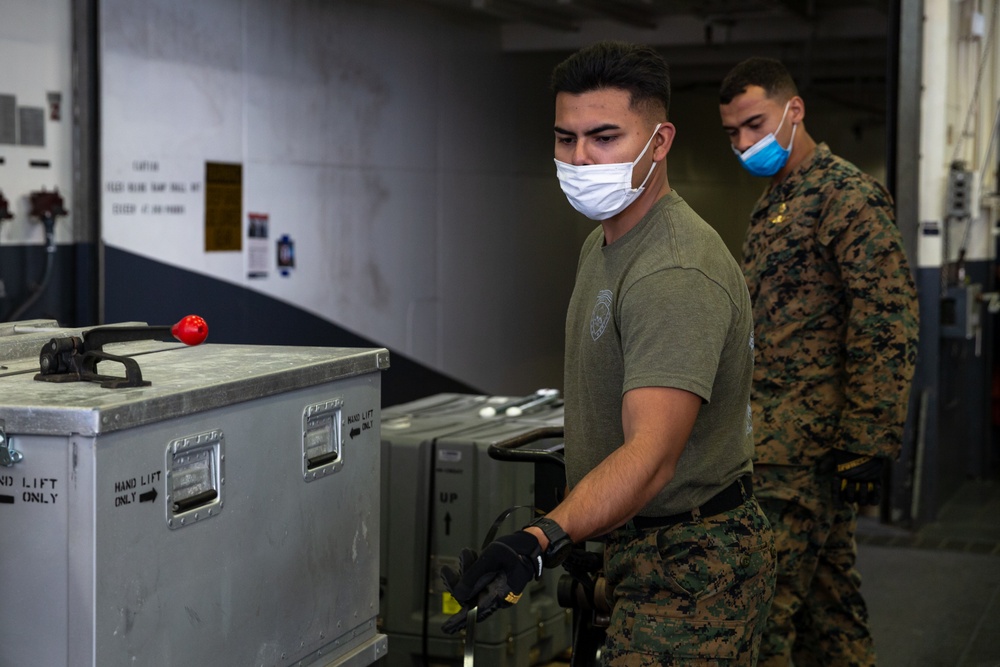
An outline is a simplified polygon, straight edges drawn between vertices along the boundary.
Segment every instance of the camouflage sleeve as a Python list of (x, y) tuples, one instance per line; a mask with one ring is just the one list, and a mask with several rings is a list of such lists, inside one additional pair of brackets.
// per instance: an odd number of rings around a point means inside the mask
[(915, 285), (908, 265), (899, 231), (895, 224), (891, 198), (879, 188), (867, 192), (845, 189), (830, 196), (821, 224), (821, 242), (827, 242), (839, 268), (849, 310), (847, 314), (844, 402), (834, 446), (851, 452), (895, 458), (899, 455), (916, 357), (918, 329), (918, 310)]

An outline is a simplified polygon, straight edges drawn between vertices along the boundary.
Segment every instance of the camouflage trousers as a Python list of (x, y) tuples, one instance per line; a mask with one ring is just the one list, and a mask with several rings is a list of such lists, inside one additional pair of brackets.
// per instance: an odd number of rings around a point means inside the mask
[(740, 507), (725, 513), (657, 529), (639, 530), (628, 524), (609, 535), (605, 550), (605, 574), (614, 591), (614, 604), (602, 664), (616, 667), (663, 666), (754, 666), (764, 622), (773, 593), (775, 555), (771, 530), (757, 502), (751, 497)]
[(867, 608), (859, 590), (861, 580), (856, 568), (856, 508), (839, 500), (835, 494), (833, 476), (819, 467), (804, 467), (755, 465), (754, 491), (773, 528), (777, 553), (777, 587), (760, 652), (759, 666), (775, 667), (793, 664), (797, 667), (866, 667), (876, 665), (874, 645), (869, 629)]

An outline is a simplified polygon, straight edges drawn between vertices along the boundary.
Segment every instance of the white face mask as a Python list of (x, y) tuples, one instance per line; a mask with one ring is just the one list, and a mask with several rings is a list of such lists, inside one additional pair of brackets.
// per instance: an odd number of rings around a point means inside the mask
[(618, 214), (630, 205), (643, 191), (656, 165), (654, 161), (642, 184), (636, 188), (632, 187), (633, 168), (647, 151), (661, 124), (657, 125), (639, 156), (632, 162), (608, 164), (574, 165), (556, 160), (557, 174), (561, 188), (572, 206), (578, 211), (593, 220), (604, 220)]

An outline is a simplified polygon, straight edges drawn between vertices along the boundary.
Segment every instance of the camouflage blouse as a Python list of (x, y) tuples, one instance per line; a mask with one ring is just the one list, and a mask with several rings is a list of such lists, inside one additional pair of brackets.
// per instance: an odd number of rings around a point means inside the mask
[(895, 221), (892, 198), (881, 184), (832, 152), (822, 142), (794, 172), (764, 193), (756, 205), (743, 247), (743, 269), (753, 303), (756, 354), (752, 400), (757, 463), (807, 466), (832, 448), (895, 458), (899, 453), (916, 355), (918, 313), (915, 288)]

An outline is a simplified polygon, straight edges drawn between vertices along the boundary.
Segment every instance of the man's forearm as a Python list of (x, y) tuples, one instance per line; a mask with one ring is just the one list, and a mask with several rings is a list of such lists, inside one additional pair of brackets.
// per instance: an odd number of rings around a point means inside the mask
[[(563, 502), (548, 514), (576, 543), (606, 533), (622, 525), (652, 500), (673, 477), (674, 465), (665, 461), (659, 465), (653, 464), (642, 454), (643, 448), (635, 444), (625, 443), (588, 474), (572, 489)], [(547, 540), (538, 528), (528, 529), (539, 539), (543, 549), (547, 547)]]

